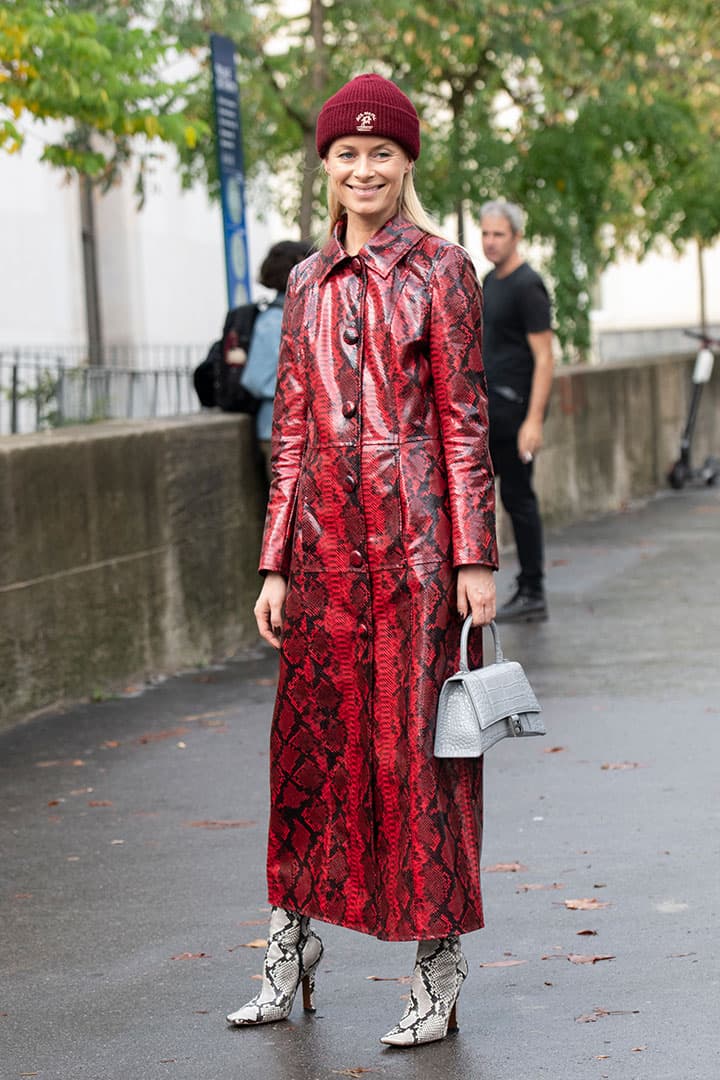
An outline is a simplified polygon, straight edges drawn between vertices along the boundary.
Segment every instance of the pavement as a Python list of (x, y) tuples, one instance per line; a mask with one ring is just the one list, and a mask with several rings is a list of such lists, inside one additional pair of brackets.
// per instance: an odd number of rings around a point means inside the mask
[[(487, 928), (462, 940), (472, 970), (458, 1004), (459, 1033), (442, 1042), (404, 1052), (382, 1047), (378, 1039), (402, 1013), (415, 948), (407, 943), (383, 943), (340, 928), (320, 926), (326, 949), (317, 980), (317, 1013), (303, 1014), (299, 998), (289, 1022), (242, 1030), (227, 1030), (223, 1015), (256, 993), (268, 913), (263, 879), (267, 812), (267, 742), (277, 658), (261, 645), (229, 663), (35, 719), (0, 734), (0, 1077), (48, 1080), (366, 1080), (445, 1080), (718, 1080), (720, 1003), (718, 958), (720, 697), (720, 491), (691, 489), (665, 494), (625, 512), (548, 535), (549, 622), (503, 629), (505, 653), (522, 661), (544, 707), (548, 737), (500, 744), (487, 755), (483, 880)], [(501, 595), (511, 590), (513, 567), (509, 558), (499, 577)]]

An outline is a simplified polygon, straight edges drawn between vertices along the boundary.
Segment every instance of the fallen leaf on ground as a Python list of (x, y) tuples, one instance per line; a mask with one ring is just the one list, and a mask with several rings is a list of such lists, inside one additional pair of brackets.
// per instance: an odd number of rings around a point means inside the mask
[(557, 890), (567, 887), (562, 883), (553, 883), (551, 884), (524, 884), (519, 886), (516, 890), (517, 893), (545, 890)]
[(117, 748), (121, 745), (119, 741), (115, 740), (107, 740), (102, 743), (103, 748), (113, 749)]
[(261, 686), (275, 686), (277, 681), (275, 678), (267, 677), (263, 677), (249, 680), (251, 684)]
[(594, 964), (600, 961), (616, 959), (616, 957), (612, 955), (606, 955), (602, 954), (594, 955), (571, 954), (566, 957), (570, 962), (576, 964)]
[(194, 1014), (201, 1015), (209, 1015), (209, 1010), (194, 1010)]
[(48, 807), (54, 807), (60, 805), (60, 800), (58, 799), (52, 799), (54, 800), (50, 800), (47, 804)]
[(86, 763), (83, 759), (66, 759), (64, 760), (52, 760), (36, 762), (35, 767), (45, 768), (59, 766), (83, 767)]
[(184, 822), (183, 824), (188, 827), (211, 829), (222, 829), (241, 828), (253, 826), (257, 824), (255, 821), (246, 820), (239, 820), (235, 821), (229, 820), (207, 820), (201, 821)]
[(568, 899), (562, 902), (568, 910), (594, 910), (610, 906), (609, 902), (604, 902), (600, 901), (595, 898), (581, 898), (577, 899)]
[(189, 960), (203, 958), (211, 958), (209, 955), (203, 952), (195, 953), (186, 952), (171, 957), (170, 960)]
[(358, 1067), (336, 1070), (331, 1070), (333, 1074), (354, 1078), (358, 1078), (367, 1073), (380, 1071), (376, 1069), (358, 1066)]
[(576, 932), (576, 936), (597, 936), (598, 931), (591, 929), (581, 930)]
[(85, 787), (76, 789), (69, 791), (70, 796), (76, 796), (93, 793), (94, 789), (93, 787)]
[[(198, 723), (203, 724), (210, 721), (216, 720), (217, 718), (226, 716), (230, 710), (216, 710), (205, 712), (198, 714), (194, 714), (183, 717), (183, 723)], [(207, 723), (205, 726), (209, 726)]]
[(595, 1056), (596, 1061), (597, 1060), (604, 1060), (609, 1059), (610, 1055), (606, 1054), (600, 1054)]
[(372, 975), (365, 977), (370, 981), (394, 981), (403, 984), (409, 984), (413, 977), (405, 975), (396, 977), (387, 977)]
[(687, 953), (669, 954), (668, 958), (683, 958), (692, 957), (698, 954), (695, 952), (689, 952)]
[(643, 1046), (639, 1046), (631, 1048), (631, 1052), (641, 1052), (646, 1050), (647, 1046), (645, 1045)]
[(585, 1014), (575, 1018), (576, 1022), (590, 1023), (595, 1022), (599, 1019), (605, 1017), (612, 1015), (634, 1015), (639, 1014), (640, 1010), (608, 1010), (601, 1007), (596, 1007), (591, 1014)]
[(542, 753), (548, 754), (552, 754), (562, 752), (567, 749), (563, 746), (552, 746), (554, 747), (545, 748)]
[(506, 960), (502, 960), (490, 962), (482, 962), (478, 965), (483, 968), (500, 968), (523, 965), (527, 963), (527, 960), (517, 959), (508, 959)]
[(235, 947), (237, 948), (241, 947), (254, 948), (266, 948), (268, 943), (266, 939), (255, 939), (251, 941)]
[(482, 867), (481, 870), (486, 873), (501, 872), (512, 872), (512, 873), (526, 870), (529, 868), (518, 862), (513, 862), (509, 863), (500, 863), (489, 866)]
[(122, 845), (126, 842), (122, 839), (114, 839), (112, 840), (111, 841), (111, 845), (117, 846)]
[(24, 899), (28, 899), (32, 898), (33, 894), (29, 893), (17, 893), (14, 898), (17, 900)]
[(89, 800), (87, 803), (88, 807), (110, 807), (113, 805), (112, 801), (106, 800)]
[(177, 1059), (161, 1059), (160, 1058), (159, 1063), (163, 1064), (168, 1063), (175, 1063)]
[(145, 734), (134, 740), (142, 745), (173, 738), (179, 738), (189, 733), (187, 727), (180, 726), (172, 729), (168, 729), (152, 733)]
[(616, 763), (606, 763), (601, 766), (601, 770), (608, 771), (617, 770), (615, 771), (631, 770), (645, 767), (637, 762), (620, 762)]

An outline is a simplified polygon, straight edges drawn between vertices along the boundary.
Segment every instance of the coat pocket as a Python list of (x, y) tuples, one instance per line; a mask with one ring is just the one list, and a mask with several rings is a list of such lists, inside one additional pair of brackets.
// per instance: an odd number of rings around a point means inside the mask
[(449, 507), (447, 469), (441, 440), (433, 438), (414, 439), (400, 445), (400, 474), (402, 479), (401, 502), (405, 521), (404, 538), (405, 553), (409, 562), (413, 564), (437, 565), (452, 559), (452, 527)]
[(400, 493), (400, 452), (397, 444), (371, 444), (364, 447), (362, 453), (362, 490), (367, 536), (368, 555), (371, 565), (378, 567), (403, 567), (406, 563), (404, 536), (404, 525)]

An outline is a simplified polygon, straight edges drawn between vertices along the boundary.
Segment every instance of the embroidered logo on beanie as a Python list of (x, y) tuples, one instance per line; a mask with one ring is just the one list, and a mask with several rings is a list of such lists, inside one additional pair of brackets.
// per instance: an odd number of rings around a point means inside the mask
[(358, 114), (356, 118), (356, 130), (360, 133), (368, 133), (373, 131), (376, 118), (376, 114), (372, 112), (366, 111)]

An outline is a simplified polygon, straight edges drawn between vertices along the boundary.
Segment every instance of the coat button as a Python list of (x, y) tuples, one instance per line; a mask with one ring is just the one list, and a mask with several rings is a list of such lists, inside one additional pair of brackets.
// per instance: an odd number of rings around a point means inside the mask
[(359, 333), (356, 327), (350, 326), (345, 329), (343, 336), (344, 340), (349, 344), (356, 344), (359, 340)]
[(358, 257), (354, 257), (351, 261), (351, 267), (355, 273), (360, 273), (362, 269), (362, 260)]
[(359, 568), (363, 565), (364, 561), (362, 553), (358, 550), (355, 550), (350, 553), (349, 560), (351, 566), (355, 568)]
[(356, 480), (352, 475), (348, 475), (343, 478), (342, 485), (343, 489), (347, 492), (351, 492), (355, 489), (356, 485)]
[(356, 404), (352, 401), (348, 400), (343, 403), (342, 408), (342, 413), (344, 417), (349, 419), (355, 415), (356, 409)]
[(358, 626), (358, 633), (361, 638), (367, 638), (369, 633), (369, 629), (366, 623), (360, 623)]

